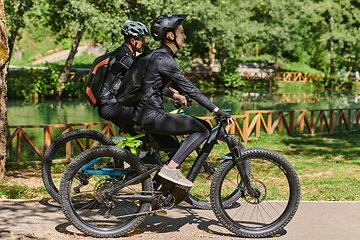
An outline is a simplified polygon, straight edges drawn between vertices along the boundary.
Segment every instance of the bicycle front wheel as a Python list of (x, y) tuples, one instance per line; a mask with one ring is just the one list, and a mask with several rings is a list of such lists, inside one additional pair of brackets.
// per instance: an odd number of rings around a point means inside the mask
[(136, 228), (144, 219), (150, 211), (153, 191), (152, 181), (149, 174), (136, 179), (136, 177), (148, 170), (136, 156), (126, 150), (112, 146), (103, 146), (90, 149), (82, 153), (73, 160), (66, 169), (60, 183), (60, 200), (63, 211), (68, 220), (79, 230), (84, 233), (92, 236), (105, 238), (112, 237), (119, 237), (124, 235)]
[[(58, 189), (60, 182), (60, 177), (65, 169), (65, 168), (70, 161), (82, 152), (89, 148), (93, 146), (111, 145), (115, 145), (113, 141), (108, 137), (102, 133), (94, 130), (88, 129), (77, 129), (65, 133), (56, 138), (50, 145), (47, 149), (44, 155), (42, 162), (42, 177), (44, 185), (47, 190), (52, 197), (59, 203), (59, 193)], [(55, 168), (55, 162), (60, 162)]]
[[(258, 196), (253, 198), (245, 187), (239, 173), (237, 166), (231, 161), (226, 161), (220, 166), (213, 179), (211, 186), (211, 200), (213, 211), (220, 222), (229, 230), (242, 237), (266, 237), (276, 233), (285, 227), (293, 217), (298, 207), (300, 199), (300, 185), (298, 177), (292, 165), (282, 156), (270, 150), (257, 148), (245, 150), (242, 154), (242, 160), (251, 162), (251, 173), (249, 176), (249, 183)], [(234, 190), (240, 188), (243, 193), (241, 197), (230, 206), (224, 206), (222, 199), (232, 194)]]

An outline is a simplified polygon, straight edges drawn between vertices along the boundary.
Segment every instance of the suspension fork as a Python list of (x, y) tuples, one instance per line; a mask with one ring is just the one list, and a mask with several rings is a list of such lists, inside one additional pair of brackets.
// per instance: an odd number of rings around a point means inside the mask
[[(241, 177), (241, 179), (251, 197), (258, 198), (260, 197), (260, 193), (253, 188), (251, 187), (250, 178), (246, 172), (246, 168), (245, 163), (242, 159), (240, 150), (238, 148), (239, 156), (240, 157), (234, 158), (233, 157), (233, 161)], [(237, 151), (232, 151), (235, 152)]]
[(239, 147), (234, 141), (231, 141), (231, 139), (228, 133), (227, 134), (225, 128), (221, 124), (222, 128), (220, 130), (220, 136), (224, 139), (225, 139), (228, 145), (229, 149), (231, 149), (233, 157), (233, 161), (236, 166), (239, 173), (241, 177), (241, 179), (249, 193), (251, 197), (259, 198), (259, 192), (254, 190), (251, 186), (250, 181), (250, 176), (247, 175), (246, 170), (245, 162), (242, 159), (241, 149)]

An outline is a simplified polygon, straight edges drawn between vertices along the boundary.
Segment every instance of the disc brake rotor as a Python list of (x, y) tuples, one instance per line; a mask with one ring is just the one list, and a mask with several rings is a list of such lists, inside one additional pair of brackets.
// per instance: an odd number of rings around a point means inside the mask
[(251, 204), (258, 204), (264, 200), (266, 198), (267, 194), (267, 189), (264, 183), (258, 180), (250, 180), (251, 187), (255, 190), (254, 191), (258, 193), (259, 195), (260, 196), (256, 198), (251, 196), (250, 195), (246, 189), (246, 191), (244, 197), (245, 201), (246, 201)]

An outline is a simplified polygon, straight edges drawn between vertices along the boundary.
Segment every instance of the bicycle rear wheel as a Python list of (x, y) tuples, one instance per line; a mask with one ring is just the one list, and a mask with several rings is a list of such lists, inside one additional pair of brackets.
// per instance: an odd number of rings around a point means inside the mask
[[(68, 220), (79, 230), (94, 237), (101, 237), (103, 238), (123, 236), (137, 227), (144, 219), (150, 211), (153, 189), (151, 177), (148, 175), (134, 182), (130, 182), (137, 176), (147, 171), (147, 169), (136, 156), (126, 150), (112, 146), (103, 146), (90, 149), (82, 153), (73, 160), (65, 170), (60, 186), (60, 199), (63, 211)], [(111, 189), (120, 186), (125, 186), (120, 189), (115, 191)], [(139, 196), (150, 199), (143, 199), (139, 200)]]
[[(79, 154), (85, 150), (93, 146), (111, 145), (115, 145), (113, 141), (108, 137), (102, 133), (94, 130), (88, 129), (77, 129), (65, 133), (56, 138), (50, 145), (47, 149), (44, 155), (42, 162), (42, 177), (44, 185), (47, 190), (52, 197), (59, 203), (59, 195), (58, 188), (60, 184), (60, 180), (58, 177), (55, 181), (55, 176), (61, 176), (67, 165), (67, 162), (69, 162)], [(56, 169), (54, 166), (56, 161), (60, 163)]]
[[(294, 169), (288, 161), (280, 155), (270, 150), (257, 148), (245, 150), (242, 155), (242, 161), (251, 161), (251, 168), (250, 183), (252, 187), (259, 196), (252, 198), (242, 182), (237, 167), (232, 161), (226, 161), (220, 166), (213, 179), (211, 186), (211, 200), (214, 213), (220, 222), (228, 229), (238, 235), (245, 237), (266, 237), (276, 233), (285, 227), (285, 226), (293, 217), (298, 207), (300, 199), (300, 185), (298, 177)], [(236, 202), (229, 206), (224, 205), (222, 199), (230, 195), (236, 188), (240, 188), (243, 194)]]
[[(210, 194), (210, 190), (211, 182), (213, 178), (214, 174), (217, 169), (224, 161), (232, 159), (231, 151), (225, 141), (221, 139), (219, 139), (217, 144), (214, 147), (210, 153), (200, 172), (195, 180), (194, 185), (190, 191), (186, 201), (193, 206), (202, 209), (211, 210)], [(224, 206), (231, 205), (239, 196), (236, 196), (242, 193), (235, 189), (232, 196), (228, 196), (224, 200)], [(240, 147), (241, 151), (244, 151), (245, 149), (241, 142), (234, 137), (230, 135), (231, 141), (236, 141), (236, 145)], [(191, 166), (193, 161), (188, 161), (190, 162), (185, 162), (185, 169), (184, 173), (189, 170)], [(249, 162), (246, 162), (247, 170), (251, 172), (251, 167)], [(198, 155), (194, 153), (189, 157), (194, 160)]]

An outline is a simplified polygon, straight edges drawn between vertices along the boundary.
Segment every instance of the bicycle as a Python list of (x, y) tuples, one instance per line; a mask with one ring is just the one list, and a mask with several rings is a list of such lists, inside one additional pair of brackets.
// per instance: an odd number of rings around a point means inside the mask
[[(142, 142), (140, 139), (144, 134), (133, 136), (125, 133), (125, 137), (120, 137), (110, 138), (98, 131), (87, 129), (77, 129), (65, 133), (56, 138), (49, 146), (44, 155), (42, 162), (42, 178), (45, 187), (54, 200), (59, 202), (59, 193), (58, 189), (59, 185), (59, 181), (54, 181), (53, 176), (55, 174), (61, 174), (63, 169), (57, 172), (53, 172), (52, 169), (55, 159), (62, 161), (65, 160), (70, 161), (79, 154), (92, 146), (100, 145), (121, 146), (129, 150), (133, 153), (137, 155)], [(211, 203), (209, 197), (204, 194), (210, 191), (210, 183), (216, 169), (222, 161), (231, 157), (226, 155), (229, 151), (224, 140), (220, 139), (214, 150), (205, 163), (197, 180), (197, 187), (192, 189), (186, 201), (193, 206), (202, 209), (211, 209)], [(173, 101), (173, 103), (175, 110), (170, 113), (183, 114), (184, 105), (180, 105), (177, 101)], [(242, 149), (245, 149), (241, 143), (236, 138), (232, 137)], [(191, 106), (192, 102), (191, 98), (187, 98), (188, 106)], [(191, 154), (190, 159), (195, 158), (197, 154)], [(116, 145), (114, 140), (119, 142)]]
[[(160, 210), (173, 208), (185, 199), (190, 189), (180, 186), (161, 178), (157, 174), (164, 163), (157, 157), (157, 164), (148, 168), (141, 162), (137, 156), (124, 149), (112, 146), (102, 146), (85, 151), (76, 157), (66, 169), (60, 183), (60, 201), (64, 214), (74, 227), (86, 234), (96, 237), (116, 237), (123, 236), (137, 227), (146, 217)], [(219, 138), (224, 138), (229, 146), (231, 158), (223, 162), (216, 171), (211, 183), (210, 194), (212, 209), (218, 219), (228, 230), (242, 237), (265, 237), (276, 233), (285, 227), (293, 217), (298, 207), (300, 199), (300, 183), (296, 172), (290, 163), (278, 153), (267, 149), (255, 148), (242, 151), (224, 130), (224, 123), (218, 120), (186, 177), (191, 181), (194, 181), (215, 144)], [(118, 162), (125, 162), (124, 166), (118, 166)]]

